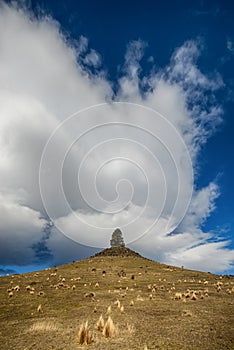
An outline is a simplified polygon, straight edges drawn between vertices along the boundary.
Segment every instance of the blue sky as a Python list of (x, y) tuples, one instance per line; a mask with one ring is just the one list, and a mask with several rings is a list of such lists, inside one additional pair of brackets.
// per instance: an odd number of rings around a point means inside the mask
[[(0, 56), (0, 71), (3, 77), (1, 89), (18, 103), (17, 111), (27, 111), (31, 116), (19, 120), (20, 126), (33, 118), (32, 126), (15, 133), (18, 123), (7, 105), (1, 111), (4, 128), (8, 119), (13, 129), (7, 126), (8, 138), (4, 135), (1, 145), (11, 159), (16, 155), (13, 144), (17, 144), (16, 140), (24, 140), (27, 151), (31, 146), (32, 154), (28, 154), (23, 147), (18, 149), (18, 157), (26, 170), (38, 168), (42, 150), (54, 128), (49, 126), (54, 117), (61, 121), (60, 112), (67, 116), (80, 108), (110, 99), (141, 103), (141, 94), (146, 93), (148, 103), (150, 99), (149, 87), (155, 91), (157, 101), (157, 90), (160, 78), (166, 83), (161, 98), (167, 100), (173, 111), (174, 105), (169, 96), (177, 93), (177, 88), (182, 90), (178, 95), (178, 105), (185, 103), (189, 117), (183, 116), (178, 125), (189, 134), (191, 129), (191, 139), (185, 142), (192, 155), (194, 178), (194, 192), (191, 208), (182, 223), (174, 230), (176, 242), (174, 252), (166, 235), (148, 245), (140, 240), (129, 245), (146, 256), (164, 262), (201, 270), (217, 272), (233, 273), (234, 249), (233, 190), (234, 165), (232, 160), (234, 148), (233, 134), (234, 124), (233, 114), (234, 100), (234, 5), (229, 1), (199, 1), (195, 2), (181, 1), (120, 1), (116, 2), (104, 1), (30, 1), (25, 3), (18, 2), (18, 7), (1, 7), (0, 12), (6, 22), (0, 38), (4, 44), (5, 50)], [(74, 238), (73, 229), (74, 223), (68, 214), (56, 208), (55, 226), (48, 226), (48, 213), (42, 207), (34, 185), (38, 179), (38, 171), (28, 172), (24, 179), (18, 167), (8, 167), (20, 175), (9, 180), (7, 173), (8, 159), (6, 165), (1, 168), (4, 180), (0, 183), (1, 201), (8, 204), (2, 209), (3, 216), (11, 217), (12, 209), (16, 214), (10, 219), (16, 223), (9, 232), (3, 226), (2, 231), (0, 267), (7, 270), (24, 271), (67, 262), (87, 256), (104, 246), (111, 229), (106, 234), (99, 246), (86, 241), (81, 234)], [(79, 69), (89, 76), (85, 82), (81, 78), (66, 78), (70, 75), (77, 76), (76, 66), (69, 68), (70, 57), (69, 46), (75, 53)], [(19, 230), (17, 209), (21, 213), (21, 206), (27, 207), (34, 225), (30, 226), (26, 220)], [(73, 97), (73, 89), (68, 98), (60, 85), (63, 79), (68, 87), (74, 84), (78, 96), (85, 91), (83, 99)], [(24, 65), (24, 56), (17, 44), (14, 57), (8, 44), (12, 41), (25, 43), (25, 63), (30, 56), (29, 65)], [(180, 56), (188, 65), (188, 69), (194, 72), (194, 77), (187, 81), (188, 77), (183, 71), (178, 73)], [(72, 204), (80, 217), (90, 214), (85, 206)], [(139, 83), (137, 94), (127, 91), (125, 83), (131, 84), (133, 80)], [(95, 217), (93, 213), (90, 219), (97, 226), (103, 221), (107, 220), (106, 216)], [(87, 80), (95, 86), (96, 91), (90, 91), (91, 100), (85, 98), (89, 93)], [(226, 241), (224, 248), (216, 248), (208, 243)], [(33, 55), (33, 49), (45, 62), (44, 67)], [(51, 73), (58, 66), (62, 76), (57, 80), (57, 75)], [(72, 231), (64, 235), (73, 239), (66, 238), (59, 232), (59, 228)], [(192, 119), (196, 113), (204, 116), (193, 124)], [(121, 226), (123, 217), (117, 217), (112, 223)], [(49, 87), (40, 80), (40, 68), (42, 77), (48, 78)], [(192, 214), (193, 210), (204, 209), (204, 214)], [(48, 122), (48, 134), (43, 130), (44, 121)], [(150, 221), (148, 213), (141, 225)], [(68, 101), (60, 106), (61, 96)], [(186, 242), (184, 247), (179, 239), (183, 236)], [(190, 226), (194, 224), (194, 234), (188, 230)], [(17, 80), (19, 69), (23, 72), (19, 77), (21, 84)], [(218, 254), (219, 258), (216, 266), (213, 260)], [(141, 204), (142, 194), (135, 201)], [(13, 78), (7, 70), (16, 72)], [(22, 29), (22, 36), (14, 31)], [(23, 241), (23, 230), (28, 232)], [(30, 97), (35, 105), (28, 104)], [(30, 25), (33, 33), (29, 39)], [(176, 89), (171, 93), (170, 84)], [(131, 71), (137, 70), (137, 78)], [(154, 78), (157, 84), (150, 86)], [(51, 53), (47, 43), (51, 43)], [(45, 15), (49, 20), (43, 22)], [(125, 168), (120, 165), (123, 174)], [(47, 98), (42, 94), (47, 91)], [(8, 112), (11, 117), (4, 117)], [(152, 106), (157, 110), (157, 104)], [(161, 106), (163, 112), (166, 106)], [(196, 131), (200, 125), (201, 131)], [(137, 61), (134, 56), (139, 55)], [(217, 111), (211, 113), (212, 108)]]
[[(234, 30), (234, 5), (229, 1), (198, 1), (194, 2), (182, 1), (161, 1), (157, 2), (151, 1), (120, 1), (116, 2), (102, 1), (101, 4), (94, 1), (69, 1), (62, 4), (46, 1), (32, 3), (34, 8), (41, 7), (57, 19), (72, 38), (77, 38), (81, 34), (87, 36), (92, 47), (100, 53), (111, 80), (115, 81), (119, 74), (118, 67), (123, 61), (127, 44), (132, 40), (142, 39), (148, 43), (146, 52), (148, 57), (154, 56), (158, 67), (166, 65), (175, 48), (183, 44), (186, 40), (199, 38), (204, 45), (204, 51), (199, 60), (199, 66), (201, 70), (210, 74), (217, 70), (222, 76), (225, 86), (220, 92), (219, 100), (224, 109), (224, 118), (223, 123), (205, 146), (200, 156), (201, 170), (197, 186), (202, 186), (216, 177), (221, 187), (221, 195), (217, 203), (217, 215), (213, 215), (207, 222), (209, 229), (218, 226), (234, 225), (233, 182), (234, 166), (232, 160), (234, 145), (232, 134), (234, 127), (233, 109), (234, 103)], [(144, 65), (144, 70), (150, 70), (150, 64), (146, 61)], [(232, 42), (232, 48), (228, 50), (228, 41)], [(229, 235), (232, 237), (232, 230)]]

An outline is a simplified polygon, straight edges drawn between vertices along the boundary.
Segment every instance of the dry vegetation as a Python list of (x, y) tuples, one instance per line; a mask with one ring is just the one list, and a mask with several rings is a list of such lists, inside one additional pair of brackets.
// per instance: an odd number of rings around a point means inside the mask
[(127, 251), (127, 257), (123, 254), (110, 256), (106, 253), (78, 262), (34, 273), (4, 277), (0, 277), (0, 339), (1, 349), (34, 350), (52, 349), (61, 350), (91, 349), (110, 350), (126, 349), (124, 350), (186, 349), (203, 350), (234, 349), (234, 278), (229, 276), (220, 276), (167, 266), (142, 258)]

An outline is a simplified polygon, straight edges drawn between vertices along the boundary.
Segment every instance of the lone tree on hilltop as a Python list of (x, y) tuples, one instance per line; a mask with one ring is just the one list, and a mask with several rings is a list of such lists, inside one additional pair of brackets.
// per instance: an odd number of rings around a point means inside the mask
[(111, 247), (124, 247), (125, 245), (122, 233), (120, 229), (118, 228), (113, 232), (112, 237), (112, 239), (110, 241)]

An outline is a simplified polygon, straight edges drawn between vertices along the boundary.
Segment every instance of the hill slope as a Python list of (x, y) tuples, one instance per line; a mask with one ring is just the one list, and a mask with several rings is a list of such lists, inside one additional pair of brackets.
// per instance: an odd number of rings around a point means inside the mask
[[(123, 349), (127, 350), (142, 349), (146, 346), (150, 349), (234, 349), (234, 278), (226, 276), (222, 277), (211, 274), (171, 267), (151, 261), (128, 251), (124, 254), (114, 255), (108, 250), (96, 256), (77, 262), (59, 267), (37, 272), (0, 278), (0, 343), (2, 349), (35, 350), (49, 349), (64, 350), (73, 350), (83, 348), (109, 350)], [(107, 319), (106, 313), (108, 306), (112, 306), (110, 315), (119, 332), (113, 338), (105, 338), (96, 328), (96, 324), (101, 314)], [(93, 336), (93, 342), (87, 346), (78, 345), (77, 336), (80, 324), (88, 320)], [(124, 307), (122, 314), (115, 303), (117, 298)]]
[(100, 252), (95, 254), (94, 257), (106, 256), (110, 256), (127, 257), (136, 257), (143, 258), (140, 254), (126, 247), (113, 247), (105, 249)]

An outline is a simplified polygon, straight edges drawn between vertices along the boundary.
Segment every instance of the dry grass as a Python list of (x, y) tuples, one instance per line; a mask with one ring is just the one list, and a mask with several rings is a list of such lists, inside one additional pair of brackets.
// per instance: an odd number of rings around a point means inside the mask
[(48, 332), (55, 331), (59, 330), (59, 328), (57, 324), (53, 321), (36, 321), (29, 329), (28, 331), (31, 332)]
[(42, 313), (43, 311), (41, 303), (37, 308), (37, 312)]
[(101, 315), (97, 323), (97, 330), (102, 332), (104, 328), (105, 323), (102, 315)]
[(112, 314), (111, 313), (111, 306), (108, 306), (106, 313), (108, 315)]
[(87, 345), (91, 344), (92, 340), (92, 334), (90, 330), (88, 325), (88, 321), (86, 321), (86, 323), (81, 324), (81, 325), (78, 332), (78, 343), (82, 345)]
[(191, 297), (191, 300), (196, 301), (197, 299), (197, 297), (195, 293), (193, 293)]
[(181, 300), (182, 298), (182, 293), (176, 293), (174, 298), (176, 299), (174, 300)]
[[(85, 343), (78, 345), (77, 326), (84, 320), (88, 320), (89, 339), (93, 340), (86, 346), (91, 350), (143, 350), (147, 342), (147, 349), (172, 350), (222, 350), (233, 349), (234, 339), (234, 278), (225, 276), (221, 279), (216, 275), (167, 266), (138, 257), (101, 256), (51, 269), (27, 274), (4, 277), (0, 277), (0, 343), (2, 349), (13, 350), (40, 350), (44, 349), (53, 350), (78, 350), (86, 347)], [(97, 326), (99, 315), (105, 315), (110, 304), (112, 325), (107, 327), (107, 317)], [(182, 299), (175, 300), (175, 293), (182, 293)], [(193, 293), (197, 297), (196, 301), (192, 300)], [(36, 310), (41, 302), (41, 311)], [(124, 304), (124, 313), (119, 312)], [(41, 296), (37, 296), (40, 291), (45, 293)], [(105, 278), (101, 277), (105, 270)], [(119, 276), (120, 270), (125, 272)], [(8, 296), (12, 291), (13, 297)], [(103, 336), (104, 326), (106, 329)], [(216, 292), (220, 286), (221, 290)]]
[(134, 326), (128, 323), (127, 324), (127, 331), (131, 334), (132, 334), (136, 331)]
[(187, 310), (183, 310), (182, 313), (183, 316), (191, 317), (192, 315), (191, 311)]
[(117, 332), (117, 329), (112, 320), (110, 316), (109, 316), (107, 321), (106, 322), (104, 326), (103, 333), (102, 333), (105, 338), (109, 338), (115, 336)]
[(120, 301), (117, 299), (114, 303), (117, 307), (118, 308), (120, 309), (121, 305)]

